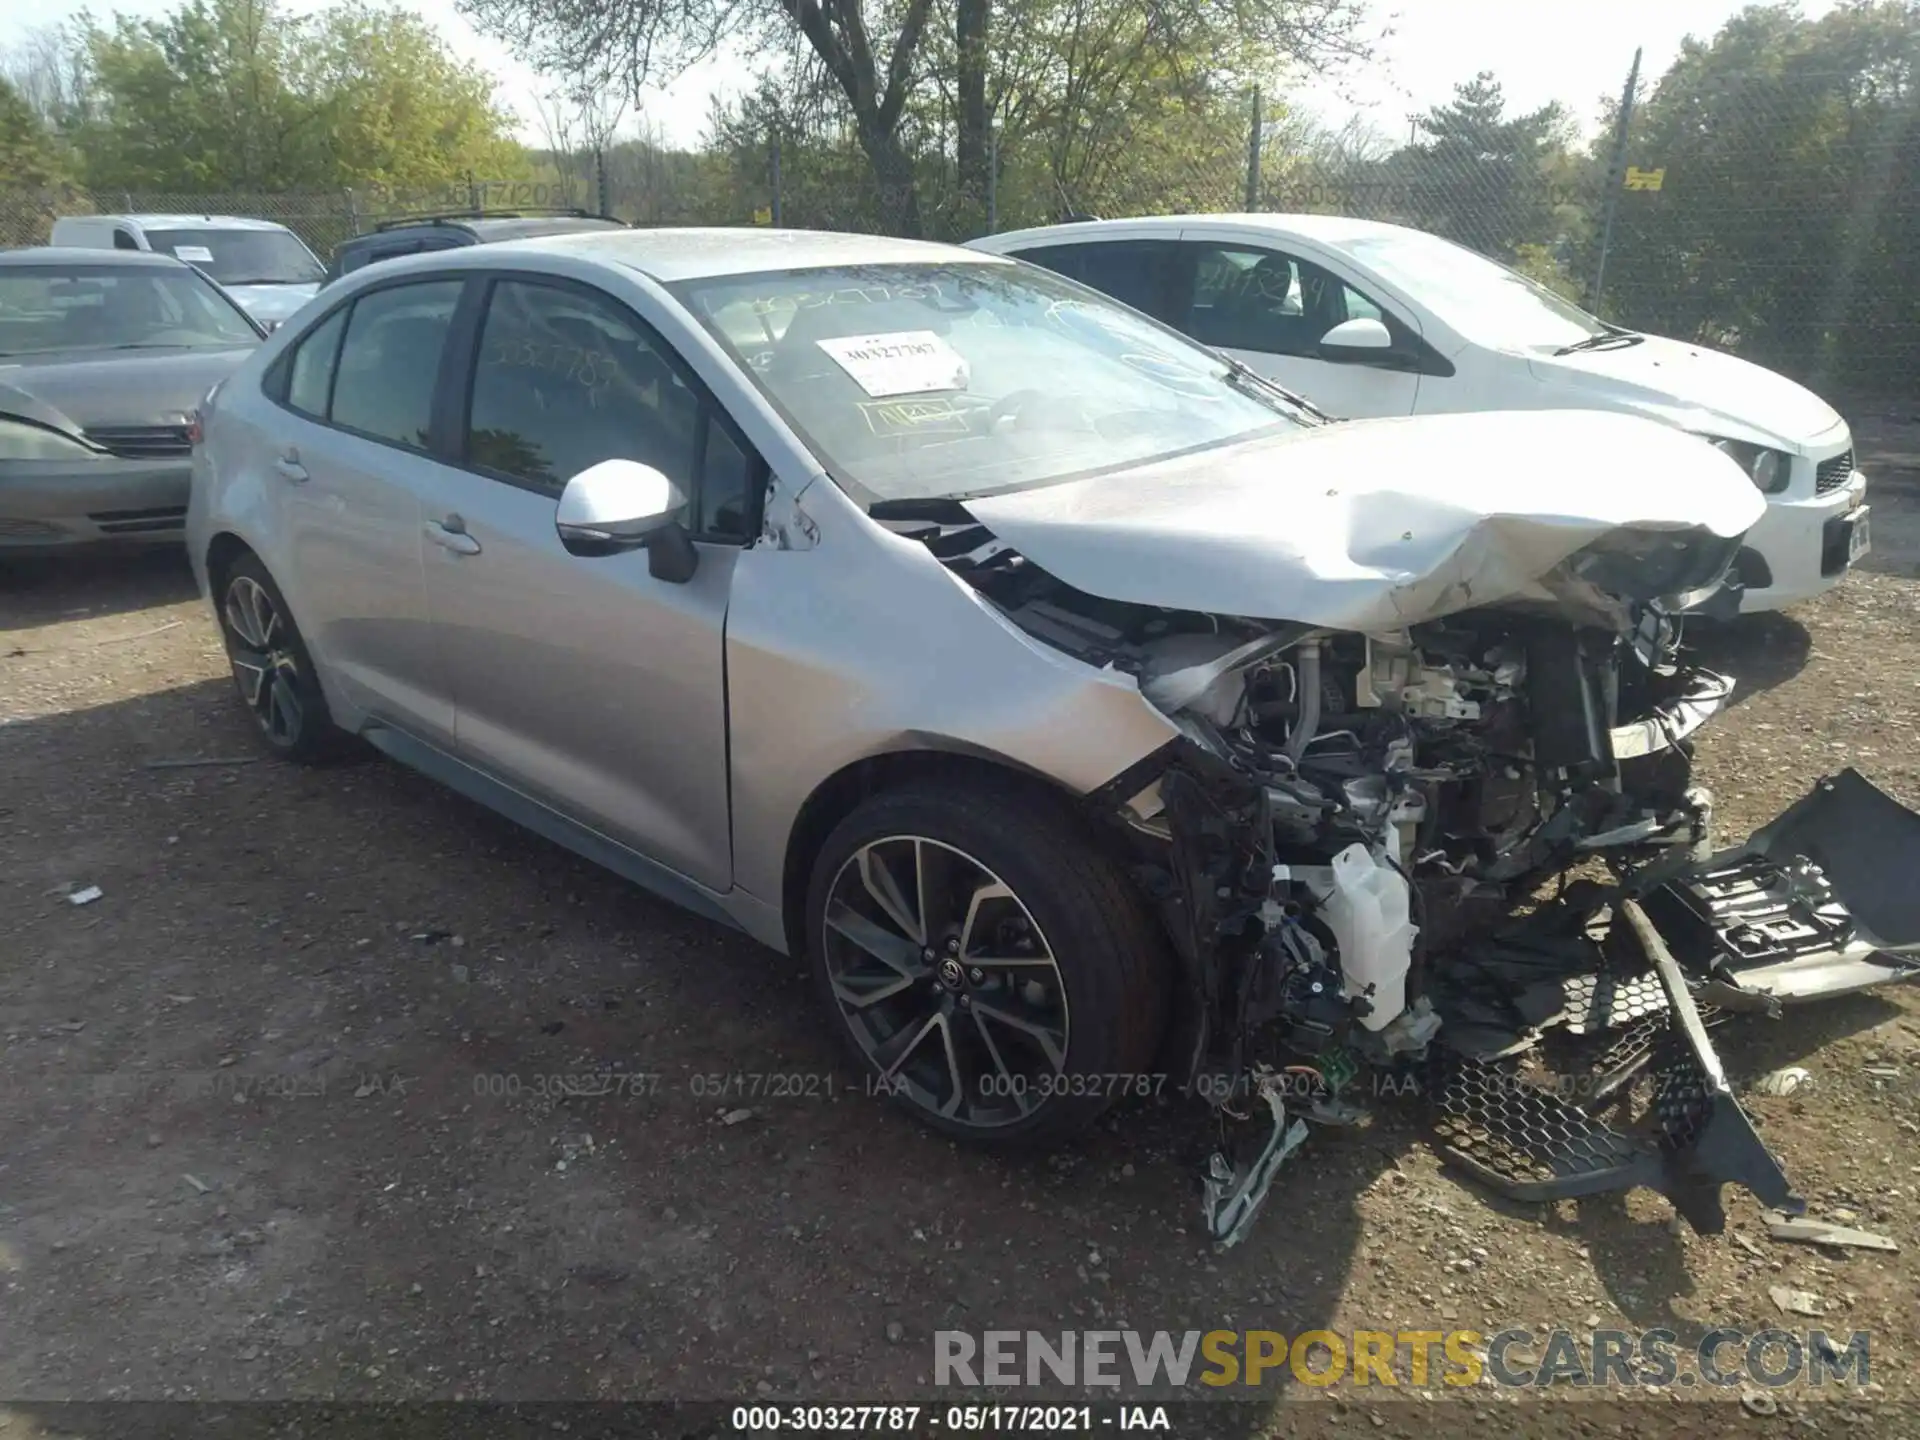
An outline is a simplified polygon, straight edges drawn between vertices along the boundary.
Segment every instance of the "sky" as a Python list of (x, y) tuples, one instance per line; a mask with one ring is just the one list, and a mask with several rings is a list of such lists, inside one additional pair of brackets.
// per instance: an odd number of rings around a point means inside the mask
[[(1482, 69), (1495, 72), (1515, 110), (1531, 109), (1557, 99), (1591, 127), (1603, 96), (1621, 92), (1636, 46), (1644, 47), (1643, 73), (1658, 76), (1672, 60), (1688, 34), (1706, 38), (1742, 6), (1742, 0), (1541, 0), (1374, 0), (1373, 28), (1392, 27), (1378, 47), (1379, 61), (1343, 78), (1312, 83), (1297, 98), (1302, 107), (1335, 124), (1359, 115), (1395, 139), (1407, 133), (1408, 117), (1446, 100), (1455, 85)], [(522, 118), (522, 139), (540, 143), (536, 100), (555, 88), (498, 43), (474, 33), (449, 0), (391, 0), (426, 16), (462, 57), (477, 62), (498, 77), (500, 100)], [(645, 97), (645, 117), (671, 144), (690, 145), (702, 138), (711, 96), (728, 85), (729, 66), (714, 60)], [(8, 5), (0, 23), (0, 48), (18, 41), (28, 27), (58, 23), (84, 8), (89, 0), (44, 0)], [(93, 0), (93, 11), (158, 16), (173, 8), (174, 0)], [(1803, 0), (1802, 10), (1813, 16), (1832, 8), (1835, 0)], [(317, 8), (322, 0), (289, 0), (295, 10)]]

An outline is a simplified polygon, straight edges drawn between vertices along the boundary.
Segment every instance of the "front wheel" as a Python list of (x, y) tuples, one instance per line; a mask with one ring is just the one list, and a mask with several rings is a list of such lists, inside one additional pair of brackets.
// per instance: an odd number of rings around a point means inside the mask
[(1151, 1064), (1164, 1027), (1170, 971), (1164, 939), (1137, 892), (1063, 801), (1015, 787), (917, 784), (867, 800), (834, 830), (815, 861), (806, 920), (815, 984), (876, 1093), (890, 1095), (927, 1123), (951, 1135), (988, 1142), (1056, 1140), (1084, 1127), (1119, 1098), (1154, 1091)]

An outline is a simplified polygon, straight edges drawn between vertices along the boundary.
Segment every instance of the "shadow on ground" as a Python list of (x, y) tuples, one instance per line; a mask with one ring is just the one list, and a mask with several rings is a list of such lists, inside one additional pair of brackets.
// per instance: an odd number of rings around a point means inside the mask
[(1812, 654), (1812, 638), (1804, 624), (1791, 613), (1775, 612), (1748, 615), (1722, 622), (1687, 621), (1687, 661), (1734, 676), (1736, 683), (1732, 706), (1794, 679), (1804, 668)]
[(84, 618), (135, 611), (191, 599), (197, 590), (185, 550), (173, 545), (121, 550), (93, 549), (54, 555), (8, 555), (0, 550), (0, 611), (7, 629), (26, 629)]

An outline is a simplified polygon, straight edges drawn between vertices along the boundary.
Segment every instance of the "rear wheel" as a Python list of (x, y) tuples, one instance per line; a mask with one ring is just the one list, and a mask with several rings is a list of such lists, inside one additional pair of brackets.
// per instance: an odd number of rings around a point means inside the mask
[(344, 734), (333, 724), (308, 651), (281, 593), (257, 557), (249, 554), (239, 557), (221, 576), (219, 606), (221, 627), (236, 688), (266, 743), (275, 753), (294, 761), (313, 762), (336, 754)]
[(835, 829), (817, 857), (809, 893), (808, 930), (815, 983), (875, 1092), (890, 1095), (927, 1123), (955, 1136), (988, 1142), (1054, 1140), (1083, 1128), (1118, 1098), (1154, 1087), (1147, 1073), (1164, 1027), (1170, 968), (1163, 937), (1135, 890), (1064, 802), (1014, 786), (981, 788), (925, 784), (869, 799)]

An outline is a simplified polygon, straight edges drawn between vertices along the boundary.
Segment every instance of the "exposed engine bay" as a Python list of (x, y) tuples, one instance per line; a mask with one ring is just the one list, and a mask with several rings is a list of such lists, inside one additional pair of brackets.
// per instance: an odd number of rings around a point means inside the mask
[(1713, 851), (1711, 797), (1691, 783), (1692, 734), (1730, 699), (1731, 679), (1683, 664), (1684, 614), (1718, 592), (1733, 547), (1621, 538), (1585, 548), (1522, 595), (1369, 635), (1102, 599), (1068, 586), (999, 539), (957, 503), (894, 505), (876, 517), (923, 542), (1027, 634), (1090, 665), (1128, 673), (1183, 737), (1094, 797), (1163, 917), (1185, 981), (1167, 1068), (1215, 1108), (1222, 1136), (1204, 1175), (1207, 1229), (1217, 1242), (1236, 1243), (1310, 1126), (1358, 1124), (1383, 1092), (1423, 1096), (1444, 1156), (1514, 1198), (1549, 1200), (1644, 1184), (1662, 1190), (1697, 1230), (1721, 1228), (1720, 1187), (1738, 1181), (1776, 1208), (1802, 1208), (1736, 1102), (1705, 1032), (1732, 1015), (1878, 984), (1920, 970), (1920, 905), (1899, 877), (1920, 865), (1920, 819), (1847, 771), (1741, 846)]

